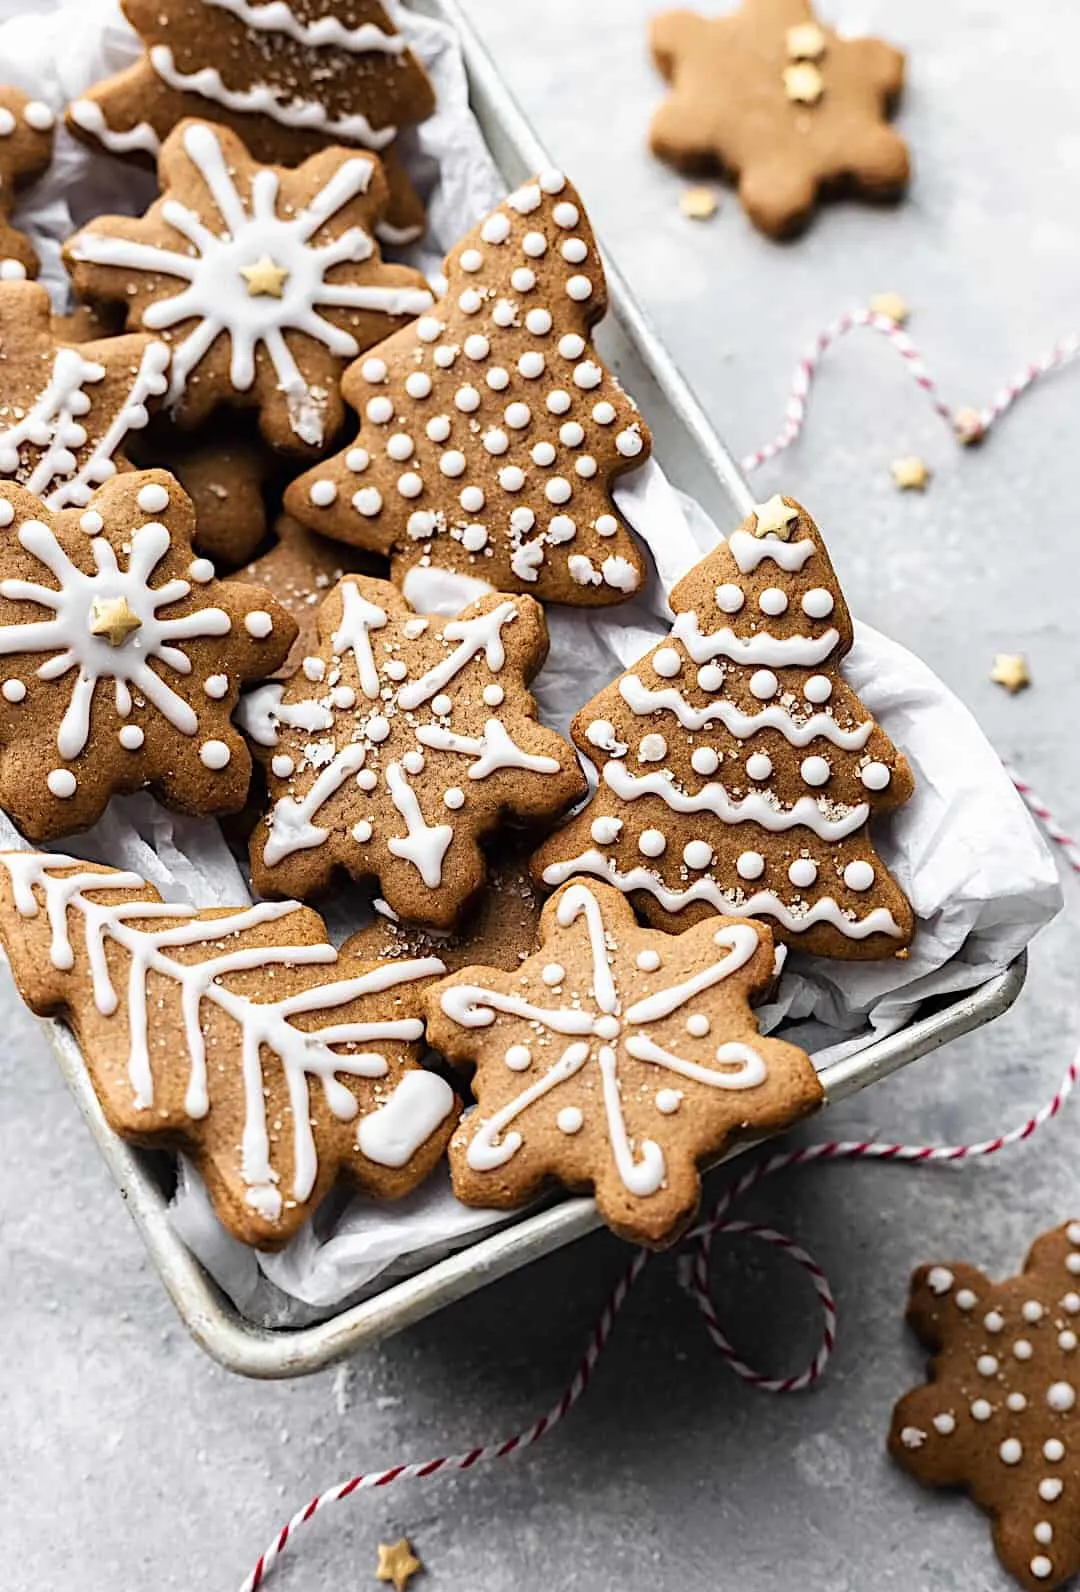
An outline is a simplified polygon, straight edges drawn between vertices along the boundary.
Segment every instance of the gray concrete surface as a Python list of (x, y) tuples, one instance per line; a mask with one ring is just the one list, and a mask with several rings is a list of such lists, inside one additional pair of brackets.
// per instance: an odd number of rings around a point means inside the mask
[[(497, 1469), (356, 1499), (308, 1529), (302, 1555), (281, 1565), (281, 1592), (355, 1592), (371, 1583), (377, 1541), (407, 1530), (429, 1569), (422, 1586), (456, 1592), (740, 1587), (752, 1592), (949, 1592), (1004, 1588), (983, 1518), (965, 1501), (923, 1495), (888, 1466), (881, 1444), (891, 1404), (921, 1368), (900, 1319), (909, 1267), (925, 1257), (966, 1257), (996, 1272), (1014, 1268), (1032, 1236), (1076, 1210), (1077, 1107), (1026, 1149), (958, 1175), (868, 1166), (811, 1171), (769, 1189), (755, 1206), (796, 1231), (828, 1267), (840, 1299), (841, 1341), (826, 1384), (812, 1396), (776, 1400), (749, 1392), (722, 1369), (664, 1258), (650, 1266), (584, 1406), (533, 1455)], [(0, 991), (0, 1471), (0, 1585), (8, 1592), (230, 1591), (285, 1512), (352, 1469), (423, 1457), (514, 1430), (557, 1395), (626, 1252), (604, 1235), (577, 1245), (333, 1373), (291, 1386), (246, 1385), (213, 1368), (180, 1330), (34, 1026)], [(1076, 320), (1080, 149), (1074, 95), (1080, 16), (1053, 0), (1004, 7), (996, 0), (830, 0), (828, 16), (877, 30), (911, 51), (911, 86), (902, 118), (918, 167), (911, 200), (895, 212), (833, 207), (800, 244), (780, 249), (754, 236), (729, 197), (712, 225), (694, 227), (678, 215), (679, 182), (643, 153), (644, 128), (659, 92), (642, 45), (650, 0), (470, 0), (512, 85), (585, 192), (602, 233), (732, 446), (743, 452), (777, 428), (793, 358), (822, 321), (885, 287), (902, 291), (915, 309), (911, 329), (958, 401), (984, 401), (1009, 374)], [(759, 484), (798, 492), (824, 523), (854, 608), (924, 655), (973, 708), (996, 743), (1080, 824), (1075, 730), (1078, 371), (1062, 375), (1016, 412), (981, 452), (961, 455), (885, 349), (867, 338), (842, 349), (823, 375), (805, 440)], [(1075, 972), (1077, 891), (1070, 889), (1068, 915), (1037, 942), (1027, 994), (1012, 1015), (837, 1111), (830, 1129), (912, 1138), (978, 1137), (1044, 1100), (1080, 1031)], [(752, 1251), (724, 1247), (716, 1272), (734, 1337), (778, 1369), (800, 1362), (816, 1331), (802, 1286)], [(1013, 701), (986, 680), (994, 650), (1028, 650), (1036, 686)], [(936, 472), (925, 499), (894, 491), (887, 465), (906, 452), (922, 452)]]

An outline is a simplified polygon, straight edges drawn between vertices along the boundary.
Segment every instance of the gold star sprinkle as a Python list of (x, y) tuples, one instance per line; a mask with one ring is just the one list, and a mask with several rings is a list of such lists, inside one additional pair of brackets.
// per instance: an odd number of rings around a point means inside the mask
[(904, 325), (909, 317), (909, 308), (905, 300), (895, 292), (888, 291), (876, 295), (870, 299), (870, 307), (873, 313), (884, 317), (892, 321), (897, 325)]
[(958, 410), (954, 418), (954, 433), (958, 441), (965, 446), (972, 446), (982, 441), (986, 433), (986, 426), (979, 412), (970, 406)]
[(930, 478), (930, 471), (923, 460), (915, 456), (897, 459), (891, 466), (891, 470), (895, 484), (901, 490), (925, 490)]
[(413, 1555), (408, 1539), (403, 1537), (393, 1544), (378, 1544), (379, 1562), (375, 1573), (378, 1580), (392, 1583), (396, 1592), (403, 1592), (411, 1578), (422, 1570), (422, 1563)]
[(279, 266), (268, 256), (264, 255), (252, 265), (240, 268), (240, 273), (247, 283), (250, 296), (268, 296), (279, 298), (283, 297), (284, 285), (290, 274), (287, 270)]
[(786, 32), (786, 49), (790, 60), (817, 60), (824, 54), (827, 47), (827, 39), (823, 31), (817, 24), (809, 23), (789, 27)]
[(142, 621), (132, 610), (124, 597), (113, 599), (96, 599), (92, 607), (91, 635), (107, 638), (111, 646), (118, 647), (124, 644), (130, 635), (141, 627)]
[(821, 73), (817, 67), (810, 62), (799, 62), (784, 68), (783, 79), (785, 91), (789, 100), (800, 104), (813, 105), (821, 99), (824, 91), (824, 83)]
[(1026, 657), (1022, 655), (997, 654), (994, 659), (994, 663), (990, 678), (992, 682), (1001, 685), (1012, 695), (1031, 685), (1031, 679), (1028, 669)]
[(680, 198), (680, 209), (684, 217), (695, 220), (709, 220), (718, 210), (718, 200), (716, 195), (711, 189), (703, 187), (684, 188)]
[(758, 538), (773, 534), (783, 541), (790, 540), (792, 522), (798, 520), (798, 511), (787, 504), (778, 493), (762, 504), (755, 506), (754, 511), (756, 522), (753, 533)]

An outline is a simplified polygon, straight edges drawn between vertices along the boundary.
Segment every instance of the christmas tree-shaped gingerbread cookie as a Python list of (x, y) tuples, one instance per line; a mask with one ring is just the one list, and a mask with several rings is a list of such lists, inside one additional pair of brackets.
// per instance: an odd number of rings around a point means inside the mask
[(716, 911), (769, 918), (780, 938), (816, 954), (861, 958), (886, 957), (906, 948), (914, 930), (912, 908), (873, 848), (869, 820), (906, 803), (914, 788), (908, 764), (844, 680), (839, 666), (852, 644), (852, 623), (819, 530), (804, 509), (792, 500), (775, 496), (677, 584), (669, 600), (676, 617), (671, 634), (577, 714), (571, 730), (578, 748), (599, 766), (599, 787), (592, 802), (544, 845), (533, 860), (536, 877), (552, 888), (576, 874), (593, 874), (620, 886), (650, 924), (677, 931)]
[(528, 593), (541, 600), (595, 606), (626, 600), (642, 582), (643, 560), (610, 497), (613, 479), (647, 459), (650, 438), (634, 406), (601, 363), (588, 338), (608, 302), (603, 269), (579, 196), (561, 173), (548, 171), (522, 187), (459, 244), (445, 262), (447, 292), (431, 311), (354, 362), (344, 377), (343, 394), (362, 419), (355, 443), (297, 479), (285, 494), (288, 511), (310, 529), (390, 556), (393, 579), (400, 584), (415, 566), (454, 571), (505, 591)]

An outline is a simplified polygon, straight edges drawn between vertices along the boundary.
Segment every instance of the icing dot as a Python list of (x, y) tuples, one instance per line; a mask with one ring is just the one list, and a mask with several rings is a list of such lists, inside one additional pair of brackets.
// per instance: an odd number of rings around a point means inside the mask
[(126, 724), (118, 731), (118, 739), (122, 747), (132, 751), (137, 750), (144, 744), (144, 732), (138, 725)]
[[(389, 439), (386, 445), (387, 456), (396, 462), (403, 462), (411, 458), (415, 450), (415, 446), (411, 438), (404, 433), (397, 433)], [(312, 496), (319, 485), (334, 485), (330, 483), (317, 483), (312, 488)], [(332, 501), (337, 492), (335, 487), (331, 496), (324, 500), (328, 502)]]
[(547, 251), (547, 241), (543, 234), (534, 230), (525, 235), (522, 241), (522, 248), (524, 253), (531, 258), (541, 258)]
[(570, 299), (576, 302), (585, 302), (592, 296), (593, 287), (589, 278), (579, 274), (570, 277), (566, 284), (566, 292)]
[[(481, 487), (474, 485), (464, 487), (459, 497), (459, 501), (463, 509), (470, 513), (478, 513), (483, 509), (486, 499)], [(486, 542), (486, 532), (484, 538)]]
[(406, 528), (409, 535), (415, 540), (422, 540), (428, 538), (435, 532), (437, 525), (436, 515), (429, 511), (416, 511), (409, 516)]
[(587, 246), (581, 238), (572, 238), (564, 241), (560, 251), (564, 260), (571, 264), (580, 264), (586, 259), (588, 251)]
[(585, 434), (583, 427), (576, 421), (567, 421), (560, 427), (559, 439), (563, 446), (570, 448), (577, 448), (583, 443)]
[(501, 705), (505, 694), (502, 686), (497, 683), (491, 683), (484, 686), (482, 696), (486, 705), (494, 707)]
[(196, 558), (188, 565), (188, 573), (191, 579), (199, 584), (205, 584), (214, 579), (215, 571), (213, 563), (208, 558)]
[(710, 747), (701, 746), (694, 749), (691, 755), (691, 765), (695, 772), (703, 776), (708, 776), (715, 772), (719, 764), (719, 759), (715, 750)]
[(586, 347), (585, 339), (579, 333), (566, 333), (560, 339), (558, 345), (559, 354), (564, 358), (570, 361), (578, 360), (584, 352)]
[(1019, 1339), (1013, 1345), (1012, 1352), (1015, 1358), (1020, 1361), (1026, 1361), (1032, 1358), (1033, 1348), (1029, 1341), (1024, 1339)]
[(595, 405), (592, 412), (592, 418), (598, 424), (606, 426), (611, 424), (615, 421), (616, 413), (612, 404), (608, 401), (604, 400)]
[(409, 396), (418, 400), (429, 396), (432, 389), (432, 382), (430, 376), (424, 371), (414, 371), (406, 378), (405, 387)]
[(633, 428), (629, 428), (616, 435), (616, 448), (621, 456), (629, 458), (636, 457), (643, 451), (644, 443), (639, 431)]
[(786, 595), (780, 588), (772, 587), (765, 589), (758, 598), (758, 605), (763, 614), (774, 617), (783, 614), (788, 606), (788, 599)]
[(994, 1376), (998, 1370), (999, 1362), (993, 1355), (983, 1354), (976, 1359), (976, 1368), (979, 1374), (985, 1377)]
[(890, 770), (883, 763), (872, 761), (864, 766), (860, 771), (860, 780), (868, 790), (876, 791), (884, 789), (889, 785), (891, 778)]
[(659, 830), (651, 828), (645, 830), (638, 838), (638, 847), (642, 854), (651, 858), (657, 858), (663, 854), (667, 845), (666, 837)]
[(645, 763), (661, 761), (667, 754), (667, 743), (664, 737), (657, 733), (649, 733), (643, 737), (640, 743), (638, 754), (639, 761)]
[(320, 682), (325, 677), (325, 665), (321, 659), (310, 655), (303, 660), (302, 669), (306, 678), (314, 683)]
[(952, 1287), (955, 1279), (953, 1273), (946, 1267), (936, 1266), (931, 1268), (927, 1276), (927, 1283), (934, 1295), (939, 1296), (949, 1291)]
[(1049, 1522), (1041, 1521), (1036, 1523), (1033, 1532), (1036, 1541), (1044, 1545), (1049, 1544), (1053, 1539), (1053, 1527)]
[(353, 507), (364, 517), (374, 517), (382, 510), (382, 497), (377, 488), (369, 487), (362, 489), (353, 495), (351, 502)]
[(418, 497), (423, 492), (423, 480), (416, 472), (409, 471), (402, 474), (398, 479), (396, 484), (399, 494), (406, 499), (412, 499)]
[(813, 885), (816, 881), (818, 873), (817, 865), (809, 858), (798, 858), (793, 861), (788, 870), (788, 877), (791, 883), (798, 888), (807, 888)]
[[(1064, 1485), (1060, 1478), (1054, 1477), (1046, 1477), (1039, 1481), (1038, 1490), (1040, 1498), (1045, 1502), (1054, 1502), (1061, 1495)], [(1056, 1455), (1047, 1454), (1046, 1450), (1051, 1444), (1044, 1444), (1044, 1456), (1052, 1460)], [(1055, 1443), (1058, 1440), (1050, 1440)]]
[(541, 977), (546, 986), (553, 987), (561, 985), (565, 977), (565, 969), (561, 964), (553, 962), (545, 965), (542, 970)]
[(773, 771), (773, 763), (766, 753), (754, 753), (747, 759), (746, 768), (749, 777), (757, 781), (763, 781), (769, 778)]
[(711, 1026), (710, 1017), (701, 1013), (695, 1013), (688, 1017), (686, 1023), (686, 1031), (693, 1037), (699, 1038), (704, 1037), (709, 1033)]
[(618, 530), (618, 523), (614, 516), (604, 513), (595, 520), (595, 529), (598, 535), (605, 537), (614, 536)]
[(1035, 1555), (1029, 1565), (1032, 1573), (1037, 1579), (1048, 1579), (1053, 1572), (1053, 1565), (1051, 1560), (1044, 1555)]
[(136, 500), (139, 509), (148, 513), (160, 513), (168, 507), (170, 499), (167, 489), (159, 483), (146, 483), (139, 491)]
[(425, 766), (424, 756), (418, 751), (413, 750), (406, 753), (402, 759), (402, 765), (408, 773), (415, 775), (421, 773)]
[(514, 509), (510, 517), (511, 530), (517, 534), (525, 534), (532, 529), (535, 524), (535, 516), (532, 510), (526, 507), (520, 507)]
[(487, 338), (481, 334), (470, 334), (464, 341), (463, 350), (467, 358), (475, 362), (485, 360), (490, 352), (490, 344)]
[(509, 404), (504, 413), (504, 418), (507, 425), (516, 430), (523, 429), (529, 425), (531, 418), (531, 410), (527, 404), (519, 401)]
[(871, 864), (862, 860), (856, 860), (847, 864), (843, 873), (844, 884), (852, 891), (861, 892), (872, 887), (874, 880), (874, 870)]
[(483, 302), (482, 296), (476, 289), (468, 288), (461, 293), (458, 300), (459, 307), (463, 313), (470, 315), (478, 313), (482, 306)]
[(350, 709), (355, 705), (356, 693), (352, 688), (346, 685), (338, 685), (333, 688), (330, 694), (333, 706), (339, 709)]
[(50, 771), (47, 777), (47, 785), (50, 792), (57, 798), (66, 799), (74, 795), (77, 784), (75, 775), (69, 770), (56, 768)]
[(816, 619), (823, 619), (833, 612), (834, 600), (831, 594), (824, 588), (814, 588), (805, 593), (801, 602), (802, 609), (807, 616)]
[(755, 851), (747, 851), (740, 854), (736, 861), (736, 869), (740, 877), (748, 881), (759, 878), (765, 871), (765, 859), (761, 854)]
[(461, 413), (474, 413), (481, 405), (481, 395), (473, 385), (467, 384), (457, 390), (454, 399), (455, 406)]
[(779, 684), (776, 676), (771, 670), (761, 669), (754, 672), (749, 681), (749, 688), (753, 696), (761, 700), (768, 700), (775, 696), (779, 688)]
[(583, 1124), (583, 1116), (581, 1110), (574, 1106), (560, 1108), (556, 1120), (559, 1130), (566, 1135), (573, 1135), (580, 1131)]
[(1012, 1392), (1007, 1395), (1006, 1402), (1007, 1408), (1013, 1412), (1018, 1413), (1024, 1410), (1027, 1405), (1027, 1400), (1024, 1394), (1017, 1392)]
[(937, 1432), (942, 1435), (949, 1435), (954, 1432), (956, 1425), (955, 1417), (950, 1413), (944, 1412), (932, 1417), (932, 1424)]
[(517, 363), (518, 372), (525, 378), (531, 380), (538, 378), (544, 373), (545, 363), (544, 355), (538, 351), (533, 350), (522, 354)]
[(696, 683), (701, 689), (711, 693), (722, 689), (724, 682), (724, 671), (722, 667), (716, 664), (706, 664), (696, 673)]
[(384, 395), (380, 395), (369, 400), (365, 411), (368, 419), (377, 424), (386, 424), (393, 418), (394, 408), (392, 401)]
[(499, 244), (505, 241), (510, 234), (511, 228), (510, 220), (504, 212), (499, 211), (488, 217), (481, 228), (481, 236), (484, 242), (492, 244)]
[(225, 768), (231, 759), (231, 750), (225, 742), (217, 739), (210, 739), (203, 743), (199, 751), (200, 761), (209, 769), (217, 771)]
[(216, 700), (225, 696), (229, 687), (228, 677), (223, 674), (215, 674), (208, 677), (203, 686), (204, 693), (209, 697)]
[(562, 514), (553, 516), (548, 527), (548, 538), (552, 543), (559, 544), (572, 540), (576, 534), (576, 522), (570, 517)]
[(362, 769), (357, 773), (355, 782), (358, 788), (365, 791), (369, 791), (373, 789), (377, 782), (377, 776), (373, 770), (367, 769)]
[(538, 175), (538, 183), (543, 192), (551, 196), (561, 193), (566, 188), (566, 178), (562, 172), (554, 168), (547, 168)]
[(806, 783), (812, 786), (821, 786), (828, 782), (831, 775), (831, 769), (827, 760), (819, 756), (812, 756), (803, 760), (800, 766), (800, 770), (802, 777)]
[(817, 675), (809, 677), (803, 688), (803, 693), (807, 700), (815, 704), (820, 704), (828, 701), (832, 694), (833, 687), (831, 682), (826, 676)]
[(523, 488), (525, 480), (524, 472), (516, 465), (501, 468), (498, 478), (500, 486), (507, 492), (518, 492)]
[(527, 313), (525, 322), (527, 330), (534, 336), (546, 336), (552, 329), (552, 316), (546, 308), (536, 308)]
[(3, 681), (0, 691), (7, 702), (15, 704), (24, 700), (27, 694), (27, 687), (22, 681), (14, 678), (8, 678)]
[(451, 787), (443, 792), (443, 802), (448, 809), (455, 810), (459, 809), (464, 805), (465, 799), (464, 791), (457, 787)]
[(53, 112), (49, 106), (40, 100), (31, 100), (25, 106), (22, 113), (25, 121), (35, 131), (48, 131), (54, 124), (55, 118)]
[(464, 473), (466, 466), (466, 462), (464, 454), (458, 450), (449, 450), (440, 456), (439, 464), (440, 472), (445, 476), (452, 478), (458, 477)]
[(1080, 1274), (1080, 1255), (1076, 1254), (1071, 1254), (1066, 1257), (1065, 1264), (1067, 1271), (1074, 1275)]
[(439, 693), (432, 699), (431, 704), (432, 710), (436, 715), (443, 716), (449, 714), (452, 710), (453, 705), (451, 697), (445, 693)]
[(554, 504), (564, 504), (573, 496), (573, 489), (570, 482), (564, 478), (555, 476), (545, 484), (545, 495), (548, 501)]
[(457, 357), (458, 349), (451, 345), (441, 345), (433, 352), (433, 361), (437, 367), (444, 370), (452, 367)]
[(364, 380), (372, 384), (380, 383), (386, 380), (388, 372), (386, 364), (381, 358), (375, 357), (366, 358), (361, 367), (361, 373)]
[(390, 732), (390, 727), (386, 718), (381, 715), (375, 715), (369, 719), (365, 728), (366, 735), (369, 740), (377, 744), (386, 740)]
[(709, 866), (713, 857), (713, 851), (708, 842), (701, 840), (692, 840), (685, 845), (683, 852), (683, 858), (687, 866), (693, 869), (703, 869)]
[(354, 841), (360, 844), (363, 844), (370, 840), (373, 832), (373, 828), (371, 822), (367, 820), (360, 820), (351, 828), (351, 835)]
[(1066, 1312), (1072, 1314), (1080, 1312), (1080, 1294), (1070, 1292), (1063, 1297), (1061, 1303)]
[(986, 1331), (993, 1334), (1001, 1332), (1004, 1326), (1004, 1318), (999, 1311), (989, 1311), (983, 1319), (983, 1325)]
[(496, 304), (492, 312), (492, 321), (501, 328), (507, 328), (516, 324), (517, 314), (513, 303), (505, 299), (500, 299)]
[(1058, 1335), (1058, 1344), (1061, 1349), (1067, 1352), (1074, 1351), (1077, 1347), (1078, 1340), (1076, 1334), (1072, 1330), (1064, 1329)]
[(503, 366), (494, 366), (486, 372), (485, 380), (489, 388), (495, 391), (502, 391), (508, 386), (510, 379), (509, 374)]
[(416, 329), (417, 335), (422, 342), (429, 343), (437, 341), (445, 326), (436, 317), (424, 316), (417, 322)]
[(592, 821), (590, 831), (592, 840), (600, 845), (609, 845), (616, 841), (623, 827), (623, 821), (613, 816), (601, 816)]
[(555, 461), (556, 451), (551, 443), (544, 441), (534, 445), (531, 451), (531, 456), (533, 463), (542, 468), (548, 467)]
[(593, 1025), (593, 1031), (597, 1036), (606, 1040), (611, 1040), (619, 1036), (621, 1028), (619, 1019), (612, 1015), (604, 1014), (595, 1019)]
[(1071, 1244), (1076, 1246), (1080, 1246), (1080, 1222), (1074, 1222), (1069, 1223), (1066, 1229), (1066, 1236)]
[(1069, 1382), (1060, 1381), (1051, 1384), (1046, 1394), (1047, 1403), (1052, 1410), (1059, 1413), (1064, 1413), (1072, 1409), (1076, 1402), (1076, 1390)]
[[(12, 523), (14, 516), (14, 508), (10, 501), (0, 496), (0, 527), (6, 527)], [(79, 525), (85, 532), (88, 528), (84, 521), (91, 517), (98, 522), (96, 529), (100, 529), (103, 523), (100, 516), (93, 510), (83, 515)]]
[(585, 479), (591, 479), (597, 472), (598, 468), (597, 461), (590, 455), (582, 455), (575, 462), (575, 473)]
[(483, 444), (486, 451), (495, 456), (503, 454), (509, 449), (509, 439), (504, 431), (499, 428), (493, 428), (484, 435)]
[(347, 451), (345, 458), (345, 463), (348, 470), (353, 473), (360, 473), (367, 469), (370, 463), (370, 456), (366, 449), (356, 447)]
[(443, 414), (430, 418), (425, 427), (426, 436), (433, 442), (440, 443), (446, 441), (450, 434), (451, 428), (451, 421), (448, 415)]
[(564, 201), (553, 207), (552, 216), (554, 221), (561, 229), (568, 229), (574, 227), (579, 219), (579, 213), (577, 207), (569, 201)]
[(536, 281), (535, 273), (528, 267), (518, 267), (511, 273), (511, 283), (515, 292), (522, 293), (528, 293), (535, 287)]
[(1022, 1446), (1017, 1438), (1008, 1438), (1002, 1442), (999, 1448), (999, 1454), (1001, 1459), (1005, 1464), (1012, 1465), (1018, 1464), (1022, 1457)]
[(254, 639), (264, 639), (271, 633), (273, 626), (272, 616), (264, 610), (253, 610), (246, 615), (244, 621), (245, 629)]
[(984, 1422), (990, 1419), (992, 1412), (992, 1408), (988, 1401), (984, 1399), (977, 1399), (970, 1405), (970, 1413), (973, 1419), (977, 1421)]
[(1021, 1314), (1024, 1321), (1032, 1324), (1038, 1322), (1044, 1314), (1043, 1306), (1036, 1300), (1028, 1300), (1022, 1305)]
[(636, 966), (640, 971), (649, 972), (656, 971), (661, 965), (661, 956), (654, 948), (645, 948), (638, 953), (635, 959)]
[(287, 779), (295, 772), (295, 763), (293, 758), (286, 754), (276, 754), (271, 761), (271, 768), (274, 775), (279, 778)]
[(480, 270), (483, 265), (483, 255), (477, 248), (464, 250), (460, 257), (460, 265), (463, 270), (471, 274)]
[(957, 1307), (965, 1312), (973, 1309), (977, 1301), (976, 1296), (971, 1289), (962, 1289), (957, 1292), (955, 1300)]
[(576, 365), (573, 375), (574, 384), (579, 388), (586, 391), (591, 390), (600, 385), (603, 379), (603, 373), (599, 366), (589, 360)]
[(25, 279), (27, 275), (26, 266), (20, 261), (13, 258), (4, 258), (0, 263), (0, 280), (8, 281)]
[(569, 393), (562, 389), (554, 389), (547, 395), (546, 406), (550, 413), (558, 415), (564, 414), (571, 408), (572, 399)]
[(1049, 1462), (1059, 1462), (1064, 1456), (1065, 1450), (1063, 1442), (1055, 1437), (1045, 1441), (1043, 1447), (1043, 1455)]
[(666, 1088), (658, 1091), (655, 1097), (655, 1102), (657, 1110), (666, 1115), (674, 1114), (679, 1108), (683, 1097), (681, 1091)]
[(526, 1071), (531, 1063), (531, 1053), (528, 1047), (522, 1044), (517, 1044), (509, 1047), (505, 1053), (504, 1058), (505, 1064), (511, 1071)]

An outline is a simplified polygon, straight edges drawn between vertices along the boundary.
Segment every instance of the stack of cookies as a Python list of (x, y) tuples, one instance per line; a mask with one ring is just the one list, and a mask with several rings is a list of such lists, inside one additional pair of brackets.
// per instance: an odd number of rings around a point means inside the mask
[[(110, 153), (157, 166), (159, 194), (142, 217), (95, 217), (64, 245), (77, 310), (55, 318), (25, 239), (5, 233), (0, 297), (0, 806), (35, 847), (0, 855), (0, 940), (31, 1009), (72, 1024), (109, 1122), (128, 1139), (189, 1152), (226, 1227), (267, 1250), (287, 1242), (341, 1175), (385, 1199), (411, 1190), (448, 1154), (456, 1193), (471, 1205), (516, 1208), (551, 1183), (593, 1191), (608, 1225), (632, 1240), (667, 1244), (693, 1219), (702, 1167), (740, 1137), (783, 1129), (821, 1101), (814, 1066), (795, 1045), (760, 1037), (751, 1006), (777, 979), (787, 945), (841, 958), (903, 955), (914, 931), (911, 908), (874, 848), (869, 823), (911, 797), (909, 766), (841, 677), (852, 625), (818, 527), (789, 497), (765, 503), (671, 592), (672, 632), (579, 712), (569, 742), (540, 722), (530, 686), (549, 652), (545, 605), (613, 606), (640, 589), (646, 558), (611, 496), (614, 482), (649, 458), (649, 429), (591, 342), (607, 304), (604, 271), (579, 194), (559, 171), (526, 182), (449, 251), (440, 290), (383, 253), (423, 230), (423, 211), (394, 150), (396, 133), (432, 112), (431, 84), (377, 1), (123, 0), (147, 47), (141, 61), (67, 108), (68, 127)], [(51, 845), (94, 824), (115, 795), (146, 788), (174, 810), (224, 820), (247, 853), (256, 905), (177, 907), (135, 873), (68, 857)], [(7, 91), (9, 191), (47, 163), (51, 113)], [(316, 907), (330, 897), (367, 927), (336, 948)]]

